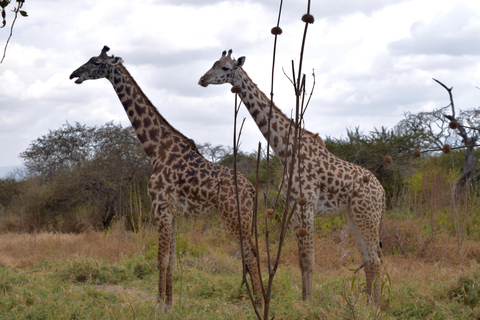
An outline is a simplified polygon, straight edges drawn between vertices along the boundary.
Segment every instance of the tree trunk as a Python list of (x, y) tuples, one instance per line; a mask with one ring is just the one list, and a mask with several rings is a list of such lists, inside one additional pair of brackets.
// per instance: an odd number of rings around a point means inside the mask
[(457, 182), (455, 190), (455, 202), (457, 201), (461, 193), (464, 192), (466, 187), (470, 181), (472, 174), (473, 163), (474, 153), (474, 147), (472, 147), (476, 142), (476, 138), (467, 138), (465, 142), (469, 147), (466, 148), (465, 151), (464, 165), (462, 177)]

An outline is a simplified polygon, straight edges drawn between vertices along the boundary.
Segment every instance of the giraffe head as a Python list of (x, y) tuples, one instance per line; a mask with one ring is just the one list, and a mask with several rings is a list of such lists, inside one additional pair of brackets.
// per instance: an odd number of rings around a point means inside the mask
[(233, 85), (235, 78), (236, 71), (242, 67), (245, 61), (244, 55), (236, 60), (231, 57), (232, 52), (231, 48), (228, 52), (228, 56), (226, 51), (223, 51), (221, 58), (215, 62), (211, 69), (205, 73), (205, 75), (201, 77), (198, 83), (202, 86), (206, 87), (210, 84), (220, 84), (229, 83)]
[(104, 46), (99, 56), (97, 57), (92, 57), (88, 62), (81, 66), (77, 69), (70, 75), (70, 79), (79, 78), (74, 82), (78, 84), (83, 82), (84, 80), (106, 78), (111, 73), (112, 67), (118, 64), (123, 62), (123, 59), (119, 57), (108, 56), (107, 53), (111, 48)]

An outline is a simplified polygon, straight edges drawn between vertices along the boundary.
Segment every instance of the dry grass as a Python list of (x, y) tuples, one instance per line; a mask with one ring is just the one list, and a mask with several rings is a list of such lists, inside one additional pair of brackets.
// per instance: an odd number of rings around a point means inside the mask
[(68, 258), (73, 256), (95, 258), (115, 262), (123, 261), (126, 256), (130, 256), (135, 253), (144, 251), (146, 246), (156, 243), (156, 233), (151, 229), (142, 235), (125, 231), (120, 225), (116, 225), (112, 230), (106, 233), (89, 230), (79, 234), (66, 234), (49, 232), (45, 233), (8, 233), (0, 234), (0, 266), (9, 266), (19, 269), (28, 268), (33, 264), (45, 260), (56, 260)]
[[(418, 220), (386, 221), (383, 232), (385, 255), (385, 271), (391, 279), (390, 293), (385, 295), (382, 305), (383, 313), (378, 315), (365, 303), (365, 295), (361, 287), (357, 294), (351, 291), (351, 283), (355, 276), (354, 270), (361, 265), (354, 240), (339, 220), (325, 227), (320, 220), (316, 236), (316, 266), (313, 297), (306, 302), (301, 301), (301, 275), (298, 267), (296, 241), (290, 233), (287, 237), (280, 266), (274, 281), (271, 315), (278, 319), (295, 318), (331, 319), (342, 318), (370, 319), (398, 318), (433, 318), (436, 313), (447, 319), (461, 319), (465, 317), (444, 317), (454, 310), (463, 308), (460, 304), (451, 305), (451, 293), (464, 276), (471, 277), (479, 270), (478, 255), (480, 244), (472, 241), (463, 243), (469, 253), (460, 259), (456, 238), (442, 232), (430, 233), (422, 231), (422, 225)], [(48, 285), (48, 281), (64, 289), (67, 298), (62, 315), (68, 315), (73, 305), (78, 310), (88, 310), (88, 301), (102, 297), (107, 300), (107, 318), (132, 317), (133, 313), (149, 315), (155, 304), (156, 281), (155, 256), (156, 232), (151, 228), (140, 234), (128, 232), (117, 226), (109, 233), (87, 231), (81, 234), (65, 234), (51, 233), (23, 234), (9, 233), (0, 235), (0, 265), (18, 270), (18, 275), (6, 270), (1, 281), (12, 299), (16, 294), (18, 305), (28, 311), (28, 298), (23, 297), (21, 292), (31, 292), (35, 296), (42, 296), (37, 288)], [(196, 222), (180, 220), (177, 237), (177, 266), (175, 271), (174, 290), (176, 299), (172, 315), (164, 319), (213, 319), (218, 318), (255, 319), (244, 287), (241, 283), (241, 265), (237, 247), (224, 232), (217, 220)], [(395, 230), (405, 235), (403, 242), (405, 253), (400, 251), (396, 242), (390, 239)], [(34, 277), (26, 285), (18, 286), (24, 291), (15, 291), (14, 278), (30, 276)], [(464, 308), (466, 317), (479, 314), (475, 308)], [(99, 308), (88, 312), (103, 317), (106, 309)], [(260, 245), (261, 261), (265, 265), (264, 243)], [(79, 304), (78, 295), (86, 298), (85, 307)], [(45, 261), (54, 268), (38, 267)], [(347, 300), (356, 302), (354, 309), (349, 307)], [(360, 272), (359, 283), (364, 282), (364, 274)], [(56, 312), (41, 310), (53, 316)], [(123, 309), (114, 307), (119, 302)], [(47, 289), (53, 293), (59, 289)], [(42, 280), (47, 275), (51, 280)]]
[[(316, 264), (313, 295), (308, 301), (301, 301), (301, 274), (298, 266), (297, 247), (294, 235), (289, 231), (282, 252), (281, 263), (274, 280), (271, 305), (271, 316), (277, 319), (358, 319), (465, 319), (480, 318), (480, 307), (474, 305), (480, 300), (480, 252), (478, 208), (478, 199), (470, 198), (452, 212), (451, 207), (418, 199), (402, 203), (395, 209), (385, 214), (381, 231), (385, 265), (384, 273), (391, 279), (391, 284), (384, 293), (381, 313), (376, 312), (366, 302), (363, 271), (355, 272), (362, 264), (354, 239), (341, 218), (316, 220), (315, 239), (315, 256)], [(16, 320), (18, 313), (30, 318), (74, 318), (86, 313), (91, 318), (150, 318), (155, 307), (155, 299), (158, 276), (156, 269), (156, 252), (157, 236), (154, 226), (144, 225), (138, 233), (126, 232), (123, 224), (117, 223), (109, 232), (96, 232), (88, 228), (79, 234), (47, 233), (19, 233), (7, 232), (0, 235), (0, 286), (6, 294), (5, 305), (0, 298), (0, 316)], [(219, 217), (205, 220), (192, 221), (179, 219), (177, 231), (177, 264), (174, 276), (175, 303), (172, 313), (161, 319), (255, 319), (245, 287), (241, 285), (242, 269), (238, 247), (224, 231)], [(260, 239), (259, 248), (264, 281), (267, 277), (265, 243)], [(270, 229), (272, 259), (276, 253), (277, 224)], [(47, 307), (60, 299), (59, 308)], [(35, 299), (42, 302), (47, 304), (31, 304)], [(92, 310), (92, 302), (99, 306)], [(263, 230), (260, 221), (259, 234)]]
[[(72, 256), (87, 257), (115, 262), (121, 261), (135, 253), (145, 253), (146, 248), (157, 243), (156, 232), (152, 226), (141, 233), (126, 232), (119, 223), (108, 232), (98, 232), (91, 230), (78, 234), (67, 234), (47, 232), (41, 233), (0, 233), (0, 265), (18, 268), (27, 268), (38, 261), (68, 258)], [(412, 219), (402, 221), (384, 220), (381, 237), (384, 251), (387, 257), (392, 255), (415, 259), (419, 261), (457, 266), (474, 261), (480, 264), (480, 243), (470, 240), (463, 241), (461, 251), (456, 238), (444, 230), (430, 231), (423, 230), (428, 223)], [(219, 222), (206, 221), (183, 221), (179, 223), (177, 238), (177, 250), (184, 253), (188, 252), (194, 257), (199, 257), (213, 248), (218, 252), (225, 253), (233, 258), (239, 259), (240, 255), (237, 245), (224, 232)], [(348, 229), (343, 227), (341, 222), (327, 230), (318, 230), (316, 234), (315, 247), (316, 264), (319, 269), (361, 266), (361, 260), (356, 248), (355, 241)], [(288, 266), (297, 266), (297, 245), (294, 237), (289, 231), (282, 253), (281, 264)], [(259, 247), (262, 263), (266, 264), (265, 243), (260, 240)], [(272, 257), (276, 255), (275, 241), (271, 242)]]

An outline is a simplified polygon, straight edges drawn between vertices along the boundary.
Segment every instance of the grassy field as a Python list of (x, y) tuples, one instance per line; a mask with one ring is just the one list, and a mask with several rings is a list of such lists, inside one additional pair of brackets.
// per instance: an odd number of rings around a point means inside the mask
[[(106, 233), (89, 230), (79, 234), (64, 234), (48, 233), (28, 234), (6, 233), (0, 235), (0, 319), (256, 319), (244, 285), (241, 284), (241, 261), (237, 248), (223, 232), (218, 221), (204, 221), (192, 222), (180, 221), (177, 236), (177, 262), (174, 277), (174, 308), (163, 315), (156, 311), (156, 288), (158, 281), (156, 266), (156, 234), (151, 227), (140, 233), (127, 232), (118, 225)], [(385, 272), (382, 282), (384, 286), (381, 313), (366, 304), (363, 271), (356, 275), (353, 270), (361, 265), (353, 240), (340, 219), (323, 219), (317, 221), (316, 244), (316, 266), (313, 296), (307, 301), (301, 301), (301, 276), (297, 264), (295, 239), (289, 234), (284, 249), (281, 266), (275, 278), (270, 316), (276, 319), (480, 319), (480, 243), (473, 241), (463, 241), (460, 246), (458, 238), (446, 232), (426, 230), (422, 221), (405, 219), (392, 221), (386, 218), (382, 232), (385, 254)], [(262, 256), (263, 266), (267, 260)]]

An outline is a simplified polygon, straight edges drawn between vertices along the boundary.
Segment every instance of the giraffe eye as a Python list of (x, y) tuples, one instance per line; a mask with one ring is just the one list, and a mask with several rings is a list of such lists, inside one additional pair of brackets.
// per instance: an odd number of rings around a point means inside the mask
[(226, 67), (222, 67), (222, 70), (227, 71), (231, 68)]

